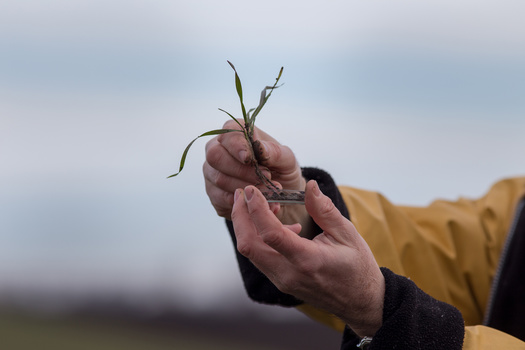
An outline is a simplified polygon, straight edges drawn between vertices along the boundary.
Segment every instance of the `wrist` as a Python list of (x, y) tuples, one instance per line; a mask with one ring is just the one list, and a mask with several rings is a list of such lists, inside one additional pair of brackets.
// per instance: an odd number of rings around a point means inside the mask
[(378, 278), (371, 278), (368, 280), (369, 284), (367, 290), (368, 291), (364, 297), (369, 299), (368, 301), (357, 304), (362, 306), (357, 309), (351, 310), (347, 318), (343, 318), (349, 327), (353, 330), (355, 334), (361, 338), (368, 337), (372, 338), (381, 327), (383, 322), (383, 314), (385, 291), (385, 281), (383, 276), (379, 270), (379, 274)]

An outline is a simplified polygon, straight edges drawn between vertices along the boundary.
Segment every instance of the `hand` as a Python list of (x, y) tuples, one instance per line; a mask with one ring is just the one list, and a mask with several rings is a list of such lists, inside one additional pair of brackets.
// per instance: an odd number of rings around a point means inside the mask
[(309, 214), (324, 231), (311, 240), (300, 237), (301, 224), (283, 225), (271, 211), (268, 204), (258, 189), (252, 185), (236, 191), (232, 217), (239, 252), (249, 259), (284, 293), (291, 294), (305, 302), (332, 313), (342, 319), (360, 336), (373, 336), (382, 324), (382, 313), (384, 294), (384, 278), (368, 246), (350, 221), (343, 217), (329, 198), (323, 195), (315, 181), (310, 181), (306, 186), (305, 206)]
[[(257, 184), (259, 181), (255, 174), (255, 170), (250, 163), (250, 154), (249, 147), (242, 133), (233, 132), (220, 135), (209, 141), (206, 146), (206, 160), (203, 166), (206, 190), (211, 202), (219, 216), (230, 219), (233, 202), (233, 195), (235, 190), (251, 184)], [(255, 128), (254, 139), (261, 141), (263, 147), (261, 167), (265, 176), (284, 189), (294, 189), (303, 190), (306, 182), (302, 176), (301, 170), (293, 153), (288, 147), (282, 145), (260, 129)], [(224, 124), (224, 128), (231, 129), (240, 129), (239, 125), (232, 120)], [(272, 206), (276, 213), (280, 206)], [(281, 217), (288, 216), (281, 212)]]

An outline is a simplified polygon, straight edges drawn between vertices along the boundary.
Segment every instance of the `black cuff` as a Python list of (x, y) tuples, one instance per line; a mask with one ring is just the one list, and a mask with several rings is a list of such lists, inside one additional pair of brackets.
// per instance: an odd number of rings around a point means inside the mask
[[(250, 298), (257, 302), (268, 304), (275, 304), (288, 307), (295, 306), (302, 304), (303, 302), (291, 295), (282, 292), (261, 272), (253, 265), (251, 261), (242, 255), (235, 249), (236, 256), (246, 291)], [(334, 181), (329, 174), (322, 170), (315, 168), (303, 168), (303, 176), (308, 180), (312, 179), (317, 181), (322, 192), (326, 195), (331, 198), (334, 203), (344, 216), (348, 218), (348, 211), (340, 193)], [(235, 248), (236, 246), (236, 239), (232, 222), (226, 219), (227, 226)], [(320, 233), (321, 229), (317, 227), (317, 232)]]
[[(416, 349), (453, 350), (462, 348), (464, 335), (464, 323), (461, 313), (454, 307), (431, 297), (416, 286), (414, 282), (405, 277), (396, 274), (385, 268), (381, 268), (385, 281), (385, 294), (382, 326), (374, 336), (370, 345), (367, 349), (371, 350), (384, 349)], [(355, 349), (360, 339), (347, 326), (343, 335), (342, 349)]]
[(328, 173), (323, 170), (316, 168), (306, 167), (302, 169), (302, 173), (306, 180), (314, 180), (317, 182), (322, 193), (329, 197), (337, 208), (345, 218), (350, 219), (350, 216), (348, 210), (341, 194), (336, 184), (333, 179)]

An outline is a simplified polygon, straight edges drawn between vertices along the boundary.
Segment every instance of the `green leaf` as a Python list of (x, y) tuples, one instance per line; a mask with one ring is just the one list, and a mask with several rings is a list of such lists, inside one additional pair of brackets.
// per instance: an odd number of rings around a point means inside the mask
[(235, 83), (237, 92), (240, 100), (243, 117), (245, 123), (248, 123), (248, 120), (246, 110), (243, 101), (243, 96), (242, 85), (239, 77), (235, 67), (230, 61), (227, 61), (234, 71), (235, 73)]
[(231, 114), (228, 112), (220, 108), (217, 108), (221, 111), (225, 113), (232, 119), (243, 129), (244, 129), (243, 125)]
[(178, 175), (182, 170), (184, 166), (187, 155), (190, 148), (195, 141), (200, 138), (206, 136), (218, 135), (231, 132), (242, 132), (242, 130), (232, 129), (215, 129), (217, 130), (212, 130), (204, 133), (200, 135), (191, 141), (186, 148), (183, 153), (180, 164), (179, 170), (178, 172), (167, 177), (168, 178), (174, 177)]
[(182, 170), (185, 164), (185, 161), (189, 150), (195, 141), (200, 138), (205, 136), (218, 135), (231, 132), (242, 132), (249, 143), (253, 136), (255, 118), (261, 110), (271, 95), (274, 89), (278, 88), (277, 84), (283, 72), (283, 68), (282, 66), (273, 86), (266, 86), (261, 93), (259, 104), (257, 108), (253, 108), (246, 112), (243, 100), (243, 93), (240, 79), (234, 66), (231, 62), (227, 61), (234, 71), (235, 73), (235, 80), (236, 88), (241, 104), (244, 122), (244, 125), (231, 114), (223, 109), (219, 108), (219, 110), (225, 113), (237, 123), (240, 127), (240, 129), (219, 129), (206, 132), (200, 135), (191, 141), (186, 148), (183, 153), (180, 163), (179, 171), (167, 177), (169, 178), (177, 176)]

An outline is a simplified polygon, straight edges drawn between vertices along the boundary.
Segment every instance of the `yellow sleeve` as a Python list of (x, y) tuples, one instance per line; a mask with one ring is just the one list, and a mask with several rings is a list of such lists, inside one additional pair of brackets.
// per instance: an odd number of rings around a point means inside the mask
[(507, 334), (499, 331), (495, 329), (483, 326), (471, 326), (465, 328), (465, 337), (463, 347), (463, 349), (482, 350), (504, 349), (507, 350), (525, 350), (525, 342)]
[[(437, 299), (453, 305), (461, 311), (467, 326), (480, 325), (489, 296), (492, 280), (496, 271), (500, 255), (518, 200), (525, 195), (525, 177), (504, 180), (497, 183), (481, 198), (475, 200), (463, 198), (453, 201), (438, 200), (425, 207), (410, 207), (394, 205), (379, 193), (348, 187), (339, 188), (350, 214), (351, 220), (369, 245), (379, 265), (386, 267), (396, 273), (410, 278), (426, 293)], [(478, 327), (471, 329), (467, 328), (465, 344), (480, 341), (496, 333), (506, 335), (486, 327)], [(300, 309), (316, 319), (337, 329), (342, 329), (343, 325), (332, 317), (305, 305)]]

